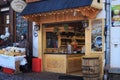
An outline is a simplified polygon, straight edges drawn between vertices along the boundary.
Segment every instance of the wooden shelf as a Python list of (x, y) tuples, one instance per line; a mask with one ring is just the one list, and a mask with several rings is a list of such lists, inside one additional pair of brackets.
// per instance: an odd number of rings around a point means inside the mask
[[(73, 39), (73, 37), (61, 37), (61, 39)], [(85, 37), (77, 37), (74, 39), (80, 39), (85, 40)]]
[(61, 37), (61, 39), (72, 39), (72, 37)]
[[(66, 47), (67, 46), (67, 42), (68, 42), (72, 43), (74, 39), (75, 40), (76, 40), (78, 45), (77, 46), (79, 49), (83, 47), (82, 46), (86, 45), (85, 44), (85, 35), (82, 35), (86, 33), (84, 31), (78, 32), (74, 32), (74, 30), (70, 36), (70, 34), (66, 34), (66, 36), (64, 32), (61, 36), (60, 34), (60, 40), (59, 38), (60, 42), (60, 46), (62, 47)], [(74, 34), (74, 35), (73, 36), (73, 34)]]
[(85, 37), (81, 37), (79, 39), (78, 37), (75, 39), (85, 40)]
[[(84, 46), (86, 44), (81, 45), (83, 44), (77, 46)], [(65, 45), (60, 45), (63, 46), (67, 46)]]

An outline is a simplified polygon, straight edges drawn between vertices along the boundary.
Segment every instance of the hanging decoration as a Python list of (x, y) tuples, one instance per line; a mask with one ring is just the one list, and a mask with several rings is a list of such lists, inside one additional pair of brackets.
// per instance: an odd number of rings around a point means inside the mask
[(59, 30), (61, 30), (57, 27), (59, 26), (55, 26), (54, 28), (54, 32), (57, 36), (59, 34)]
[(23, 11), (27, 4), (25, 1), (21, 0), (14, 0), (11, 2), (11, 6), (14, 11), (19, 12), (19, 13)]
[(5, 34), (2, 34), (0, 37), (2, 39), (5, 41), (9, 38), (10, 34), (7, 26), (5, 29)]

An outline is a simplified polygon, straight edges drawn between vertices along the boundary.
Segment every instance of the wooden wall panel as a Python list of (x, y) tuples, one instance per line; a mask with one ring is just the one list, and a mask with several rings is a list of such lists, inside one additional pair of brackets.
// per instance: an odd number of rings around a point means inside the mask
[(71, 21), (80, 20), (84, 20), (84, 16), (80, 16), (79, 12), (78, 15), (74, 16), (72, 11), (71, 13), (63, 14), (58, 14), (52, 15), (50, 18), (49, 14), (47, 17), (47, 15), (45, 16), (41, 16), (40, 18), (40, 22), (45, 24), (46, 23), (51, 23), (60, 22)]
[(38, 32), (38, 52), (39, 56), (38, 54), (39, 58), (42, 58), (43, 50), (43, 44), (44, 46), (43, 41), (43, 27), (41, 23), (40, 26), (40, 30)]
[(85, 53), (86, 55), (91, 53), (91, 20), (89, 20), (89, 25), (86, 29), (85, 27)]
[(45, 71), (53, 72), (62, 73), (66, 73), (66, 63), (67, 65), (66, 61), (67, 63), (66, 59), (66, 55), (61, 55), (55, 54), (57, 55), (51, 54), (46, 54), (45, 57), (45, 63), (44, 61), (45, 67)]

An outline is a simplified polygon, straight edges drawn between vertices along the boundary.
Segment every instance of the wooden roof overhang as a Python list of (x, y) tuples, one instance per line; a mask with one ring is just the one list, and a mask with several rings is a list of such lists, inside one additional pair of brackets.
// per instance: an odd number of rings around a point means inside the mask
[[(28, 4), (28, 5), (23, 11), (21, 14), (25, 19), (32, 21), (44, 23), (60, 22), (76, 20), (93, 19), (96, 18), (97, 14), (102, 10), (101, 3), (97, 3), (96, 0), (69, 0), (70, 1), (66, 0), (44, 0), (39, 2)], [(66, 5), (62, 5), (64, 4), (66, 3)]]
[(44, 22), (48, 23), (49, 22), (59, 22), (63, 21), (76, 20), (92, 19), (96, 18), (97, 14), (101, 11), (101, 9), (97, 9), (93, 7), (89, 6), (85, 6), (87, 7), (82, 7), (70, 9), (61, 10), (49, 12), (44, 13), (32, 14), (28, 15), (24, 15), (23, 18), (24, 18), (31, 21), (39, 22), (43, 22), (44, 24)]

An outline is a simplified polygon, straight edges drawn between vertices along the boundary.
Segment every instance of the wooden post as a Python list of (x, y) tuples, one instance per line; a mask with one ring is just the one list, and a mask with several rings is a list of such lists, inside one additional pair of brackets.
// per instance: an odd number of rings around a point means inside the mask
[(40, 24), (40, 30), (38, 32), (38, 38), (39, 36), (38, 41), (38, 50), (39, 56), (38, 54), (39, 58), (42, 58), (43, 50), (43, 46), (42, 48), (43, 44), (43, 40), (42, 42), (43, 38), (42, 35), (43, 37), (43, 27), (41, 23)]

